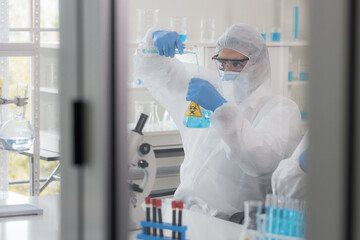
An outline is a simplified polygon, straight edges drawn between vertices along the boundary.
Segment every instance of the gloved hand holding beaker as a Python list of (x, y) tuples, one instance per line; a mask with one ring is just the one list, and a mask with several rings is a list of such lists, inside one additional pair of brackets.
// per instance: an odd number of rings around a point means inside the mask
[(173, 58), (175, 54), (176, 47), (181, 55), (183, 52), (184, 46), (178, 34), (178, 33), (170, 31), (155, 31), (152, 35), (153, 42), (158, 51), (160, 56), (170, 57)]

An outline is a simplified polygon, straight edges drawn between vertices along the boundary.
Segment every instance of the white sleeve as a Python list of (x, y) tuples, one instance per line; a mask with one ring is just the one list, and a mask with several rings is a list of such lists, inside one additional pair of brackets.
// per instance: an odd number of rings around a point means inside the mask
[(286, 159), (281, 161), (278, 167), (274, 172), (271, 179), (272, 189), (274, 194), (281, 195), (286, 197), (293, 198), (304, 199), (306, 192), (306, 173), (300, 168), (298, 159), (293, 157)]
[(264, 111), (258, 113), (260, 121), (254, 126), (245, 118), (240, 107), (230, 103), (226, 103), (217, 109), (211, 118), (211, 122), (229, 148), (231, 159), (235, 159), (243, 171), (249, 175), (258, 177), (270, 174), (274, 171), (282, 159), (288, 158), (300, 140), (301, 134), (300, 114), (296, 104), (290, 104), (279, 101), (275, 106), (273, 105)]
[[(176, 58), (164, 57), (157, 54), (145, 54), (141, 51), (137, 50), (134, 56), (134, 64), (137, 77), (141, 80), (152, 95), (169, 113), (172, 117), (180, 130), (182, 130), (183, 126), (182, 122), (187, 108), (190, 103), (185, 100), (189, 81), (192, 75), (197, 74), (197, 67), (193, 64), (185, 64), (181, 62)], [(162, 29), (154, 28), (148, 31), (141, 44), (142, 47), (151, 49), (155, 48), (152, 41), (152, 32)], [(201, 67), (200, 72), (205, 76), (209, 76), (209, 71)]]

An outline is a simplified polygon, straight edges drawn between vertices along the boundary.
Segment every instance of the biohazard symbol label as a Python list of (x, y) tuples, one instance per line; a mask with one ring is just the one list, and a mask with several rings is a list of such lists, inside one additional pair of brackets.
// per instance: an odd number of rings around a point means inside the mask
[(199, 105), (196, 103), (192, 101), (191, 101), (189, 106), (185, 114), (185, 116), (189, 117), (193, 117), (202, 118), (203, 116)]

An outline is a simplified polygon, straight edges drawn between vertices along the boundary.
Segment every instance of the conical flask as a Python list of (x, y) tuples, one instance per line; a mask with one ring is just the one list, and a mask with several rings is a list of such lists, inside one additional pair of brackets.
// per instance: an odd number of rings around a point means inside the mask
[(184, 126), (185, 126), (189, 128), (206, 128), (210, 127), (210, 115), (211, 115), (210, 111), (205, 109), (201, 107), (196, 103), (192, 101), (191, 101), (185, 115), (183, 122)]
[[(17, 106), (17, 110), (14, 118), (3, 123), (0, 129), (0, 141), (4, 149), (12, 151), (24, 151), (30, 149), (34, 141), (35, 134), (33, 130), (29, 121), (25, 117), (26, 105), (22, 106)], [(17, 84), (17, 97), (22, 97), (27, 98), (27, 84)]]

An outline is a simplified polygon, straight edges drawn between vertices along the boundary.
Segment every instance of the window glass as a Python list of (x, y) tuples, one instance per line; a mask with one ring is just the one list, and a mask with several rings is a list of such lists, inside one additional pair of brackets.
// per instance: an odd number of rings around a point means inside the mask
[(30, 0), (10, 0), (9, 3), (9, 24), (10, 28), (29, 28), (31, 27), (30, 20)]
[(59, 4), (58, 0), (41, 0), (40, 3), (40, 9), (41, 7), (40, 16), (40, 27), (43, 28), (59, 28)]
[(10, 32), (9, 35), (9, 41), (15, 43), (21, 43), (30, 42), (31, 38), (29, 37), (31, 36), (29, 31), (22, 31), (20, 32)]
[(41, 32), (40, 35), (40, 39), (42, 43), (58, 43), (59, 41), (59, 32), (55, 31), (51, 31), (49, 32)]

